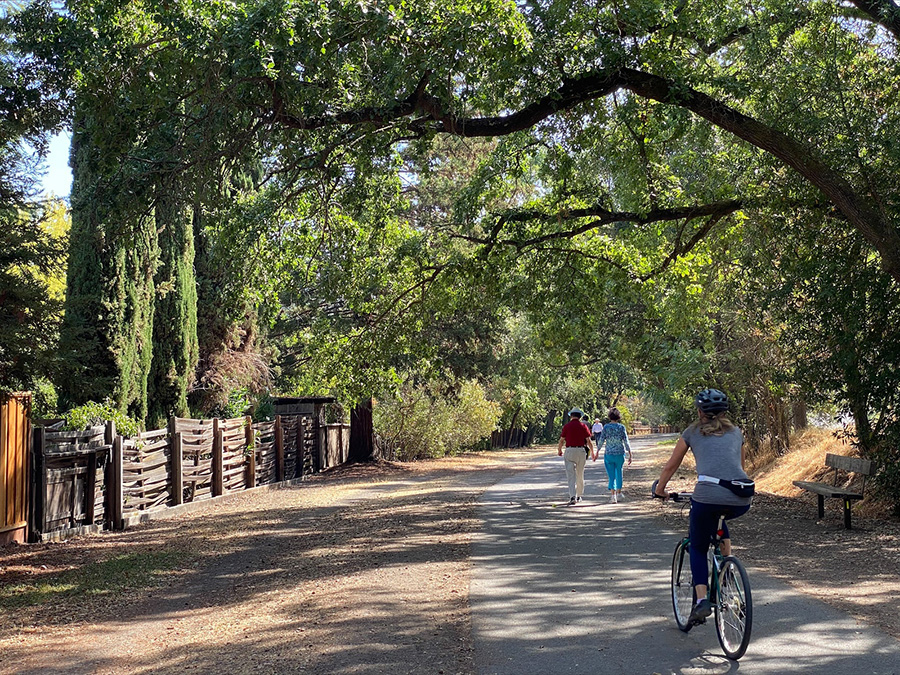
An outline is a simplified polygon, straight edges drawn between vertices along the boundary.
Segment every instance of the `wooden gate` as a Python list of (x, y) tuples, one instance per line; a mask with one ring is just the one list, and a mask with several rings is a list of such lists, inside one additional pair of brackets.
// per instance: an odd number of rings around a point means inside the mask
[(0, 545), (15, 541), (24, 542), (26, 534), (28, 495), (28, 467), (30, 432), (29, 416), (32, 396), (28, 393), (14, 393), (0, 397)]

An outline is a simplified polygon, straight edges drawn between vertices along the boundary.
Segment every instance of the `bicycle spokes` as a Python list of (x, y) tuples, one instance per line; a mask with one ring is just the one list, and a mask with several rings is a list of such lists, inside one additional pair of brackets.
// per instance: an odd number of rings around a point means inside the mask
[(732, 659), (736, 659), (743, 655), (749, 643), (752, 621), (752, 603), (750, 593), (749, 579), (740, 562), (733, 558), (726, 558), (718, 575), (718, 596), (716, 606), (716, 625), (719, 641), (727, 656)]

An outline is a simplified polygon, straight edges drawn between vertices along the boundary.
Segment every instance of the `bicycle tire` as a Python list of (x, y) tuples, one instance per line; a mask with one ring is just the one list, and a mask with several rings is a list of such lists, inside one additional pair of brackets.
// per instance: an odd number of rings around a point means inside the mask
[(752, 630), (752, 596), (748, 574), (738, 559), (730, 556), (725, 558), (718, 576), (717, 598), (715, 604), (715, 616), (716, 630), (719, 642), (726, 656), (733, 661), (743, 657), (749, 644)]
[(689, 618), (694, 602), (694, 590), (691, 577), (689, 558), (688, 540), (686, 538), (677, 545), (673, 556), (671, 585), (673, 609), (676, 622), (680, 630), (687, 633), (692, 627)]

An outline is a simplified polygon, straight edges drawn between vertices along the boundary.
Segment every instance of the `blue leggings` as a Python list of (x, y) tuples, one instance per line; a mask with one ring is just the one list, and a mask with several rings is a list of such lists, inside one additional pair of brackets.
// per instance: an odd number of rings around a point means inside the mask
[(608, 485), (608, 490), (621, 490), (623, 482), (623, 468), (625, 461), (625, 455), (613, 455), (608, 453), (604, 455), (604, 463), (609, 480)]
[[(715, 536), (718, 523), (719, 516), (724, 515), (726, 519), (733, 519), (744, 515), (749, 509), (751, 505), (737, 506), (719, 505), (702, 503), (692, 500), (689, 520), (690, 558), (693, 585), (708, 585), (709, 579), (709, 565), (707, 555), (710, 546)], [(730, 538), (727, 522), (723, 522), (723, 532), (722, 539)]]

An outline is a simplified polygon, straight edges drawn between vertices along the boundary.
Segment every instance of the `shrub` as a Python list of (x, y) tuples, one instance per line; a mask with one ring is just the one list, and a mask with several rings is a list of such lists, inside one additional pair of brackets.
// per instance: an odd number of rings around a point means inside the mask
[(32, 402), (32, 418), (55, 418), (58, 413), (58, 399), (57, 392), (53, 384), (49, 380), (43, 379), (39, 379), (34, 382), (32, 390), (33, 397)]
[(459, 384), (457, 394), (445, 395), (434, 393), (435, 386), (404, 384), (396, 394), (379, 401), (373, 412), (373, 420), (376, 431), (390, 445), (397, 448), (397, 458), (402, 461), (442, 456), (471, 448), (493, 432), (501, 413), (501, 405), (486, 398), (483, 388), (476, 381), (466, 381)]
[(65, 415), (65, 428), (69, 430), (80, 431), (90, 427), (103, 425), (108, 421), (115, 421), (117, 433), (127, 437), (136, 436), (140, 430), (139, 423), (113, 406), (112, 401), (107, 398), (102, 404), (91, 401), (83, 405), (70, 409)]

